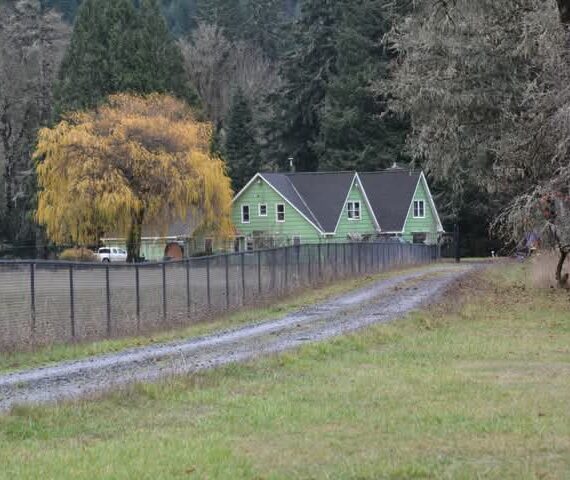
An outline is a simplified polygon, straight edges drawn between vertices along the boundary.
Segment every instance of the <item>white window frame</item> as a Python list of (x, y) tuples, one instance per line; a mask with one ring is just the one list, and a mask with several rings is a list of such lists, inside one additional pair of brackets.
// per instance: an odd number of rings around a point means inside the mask
[[(241, 206), (241, 223), (244, 224), (249, 224), (251, 220), (251, 209), (249, 205), (247, 204), (245, 204)], [(248, 212), (248, 219), (249, 220), (245, 221), (244, 214), (244, 210), (247, 206)]]
[[(426, 218), (425, 201), (423, 200), (414, 200), (413, 205), (413, 218)], [(420, 206), (421, 204), (421, 208), (420, 210)]]
[[(275, 210), (276, 222), (279, 223), (285, 223), (286, 219), (285, 210), (285, 204), (283, 203), (277, 203), (275, 206)], [(279, 207), (283, 207), (283, 218), (281, 221), (279, 218)]]
[[(264, 203), (258, 205), (258, 216), (261, 217), (267, 217), (268, 215), (268, 207), (266, 203)], [(262, 214), (261, 212), (261, 208), (264, 207), (265, 207), (265, 214)]]
[[(348, 202), (347, 203), (347, 212), (348, 220), (351, 221), (360, 221), (361, 219), (361, 202), (359, 201), (350, 201)], [(358, 205), (358, 208), (355, 207)], [(358, 215), (355, 214), (358, 213)]]

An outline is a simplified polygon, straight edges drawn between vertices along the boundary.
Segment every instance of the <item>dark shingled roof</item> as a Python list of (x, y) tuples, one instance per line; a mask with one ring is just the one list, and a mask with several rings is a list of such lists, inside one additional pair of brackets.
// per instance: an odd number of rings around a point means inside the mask
[(355, 175), (355, 172), (320, 172), (316, 173), (271, 173), (261, 174), (271, 184), (292, 204), (323, 231), (328, 234), (334, 232)]
[(396, 168), (383, 171), (368, 173), (358, 173), (369, 201), (380, 226), (382, 231), (387, 232), (398, 232), (403, 230), (405, 222), (421, 173), (418, 171), (412, 171), (405, 169)]

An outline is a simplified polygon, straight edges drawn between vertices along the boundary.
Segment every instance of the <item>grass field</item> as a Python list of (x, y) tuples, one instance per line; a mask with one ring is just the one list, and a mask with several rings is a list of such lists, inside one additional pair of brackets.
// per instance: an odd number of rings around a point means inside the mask
[(523, 274), (519, 266), (489, 271), (456, 287), (449, 303), (390, 325), (378, 326), (363, 332), (291, 353), (189, 377), (172, 379), (157, 385), (140, 385), (95, 401), (40, 408), (17, 408), (8, 416), (0, 418), (0, 478), (19, 479), (300, 479), (398, 479), (421, 478), (564, 479), (570, 477), (570, 322), (568, 293), (544, 290), (529, 290), (521, 281)]

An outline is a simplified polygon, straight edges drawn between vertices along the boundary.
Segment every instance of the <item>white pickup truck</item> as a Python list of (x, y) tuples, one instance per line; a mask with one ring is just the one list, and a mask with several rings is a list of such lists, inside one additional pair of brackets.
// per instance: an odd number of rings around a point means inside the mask
[(116, 247), (103, 247), (98, 249), (97, 256), (99, 261), (104, 263), (115, 262), (127, 262), (127, 253), (124, 249)]

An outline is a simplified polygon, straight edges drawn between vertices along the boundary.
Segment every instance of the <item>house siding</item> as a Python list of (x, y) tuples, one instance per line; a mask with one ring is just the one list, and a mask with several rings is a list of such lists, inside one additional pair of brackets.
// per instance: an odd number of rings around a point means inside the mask
[[(432, 208), (423, 178), (418, 184), (411, 203), (404, 229), (403, 238), (407, 241), (413, 241), (413, 233), (427, 233), (427, 243), (437, 243), (438, 235), (437, 231), (438, 227), (436, 215)], [(425, 210), (425, 218), (414, 218), (413, 205), (413, 201), (419, 201), (424, 200)]]
[[(232, 221), (236, 228), (238, 236), (251, 237), (255, 235), (262, 235), (266, 237), (274, 237), (279, 244), (291, 244), (294, 236), (301, 236), (301, 243), (318, 243), (323, 239), (319, 231), (312, 225), (265, 181), (265, 179), (255, 180), (241, 195), (234, 203), (232, 210)], [(285, 222), (276, 222), (276, 204), (285, 204)], [(245, 204), (250, 206), (250, 223), (242, 223), (242, 208)], [(267, 217), (259, 216), (259, 204), (267, 204)]]
[[(369, 209), (362, 193), (362, 186), (357, 186), (357, 182), (355, 181), (352, 186), (347, 201), (344, 206), (334, 239), (336, 241), (347, 241), (349, 235), (353, 234), (362, 235), (376, 235), (376, 229), (372, 214)], [(350, 220), (348, 217), (347, 203), (352, 201), (356, 201), (360, 202), (361, 217), (360, 220)]]

